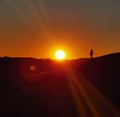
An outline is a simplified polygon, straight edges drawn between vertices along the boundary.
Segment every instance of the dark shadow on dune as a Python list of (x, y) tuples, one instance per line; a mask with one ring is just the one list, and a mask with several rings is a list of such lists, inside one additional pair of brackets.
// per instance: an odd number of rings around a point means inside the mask
[(116, 53), (114, 54), (108, 55), (96, 58), (88, 59), (82, 59), (66, 61), (62, 63), (56, 62), (49, 59), (44, 60), (40, 59), (28, 58), (19, 58), (1, 57), (0, 60), (0, 93), (1, 91), (0, 98), (0, 116), (6, 116), (4, 117), (10, 116), (14, 117), (18, 116), (22, 117), (31, 116), (31, 117), (44, 116), (70, 117), (77, 117), (78, 113), (71, 94), (66, 78), (68, 77), (65, 71), (63, 66), (66, 64), (69, 65), (70, 69), (78, 73), (82, 73), (86, 79), (100, 91), (114, 106), (120, 110), (120, 93), (119, 95), (120, 87), (120, 53)]

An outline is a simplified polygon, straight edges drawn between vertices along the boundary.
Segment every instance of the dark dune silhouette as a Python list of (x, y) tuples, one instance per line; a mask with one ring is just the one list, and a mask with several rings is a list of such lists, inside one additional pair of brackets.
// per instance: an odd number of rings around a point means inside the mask
[[(103, 56), (91, 59), (86, 59), (88, 58), (83, 59), (63, 61), (64, 62), (58, 62), (48, 59), (21, 58), (3, 57), (0, 58), (0, 112), (0, 116), (10, 116), (14, 117), (18, 116), (23, 117), (29, 116), (33, 117), (41, 117), (39, 116), (51, 117), (55, 116), (56, 117), (77, 117), (78, 115), (73, 99), (70, 92), (66, 78), (67, 76), (64, 65), (68, 65), (71, 70), (81, 74), (82, 73), (86, 79), (98, 89), (120, 112), (120, 93), (119, 95), (120, 89), (120, 53), (114, 53), (112, 54)], [(90, 112), (88, 110), (89, 116), (92, 116)]]

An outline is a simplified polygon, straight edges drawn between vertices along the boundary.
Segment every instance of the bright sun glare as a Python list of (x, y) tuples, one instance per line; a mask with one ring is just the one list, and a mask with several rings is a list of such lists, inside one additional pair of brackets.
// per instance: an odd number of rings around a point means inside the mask
[(64, 60), (66, 58), (66, 54), (64, 50), (57, 50), (55, 54), (55, 58), (58, 60)]

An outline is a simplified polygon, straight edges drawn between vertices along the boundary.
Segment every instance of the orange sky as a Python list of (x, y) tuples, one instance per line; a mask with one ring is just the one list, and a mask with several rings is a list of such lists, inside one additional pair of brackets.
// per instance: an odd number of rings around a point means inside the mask
[(0, 42), (0, 56), (34, 57), (37, 58), (53, 58), (56, 49), (64, 49), (67, 53), (67, 59), (74, 59), (78, 58), (89, 57), (89, 52), (92, 47), (95, 52), (95, 56), (98, 56), (106, 54), (120, 51), (120, 9), (119, 7), (120, 3), (117, 3), (117, 0), (112, 3), (108, 1), (104, 2), (98, 2), (92, 1), (90, 5), (88, 1), (86, 3), (82, 1), (74, 0), (69, 1), (67, 0), (64, 2), (63, 0), (59, 1), (52, 0), (50, 1), (46, 0), (42, 3), (40, 3), (36, 0), (33, 2), (24, 3), (24, 0), (14, 2), (8, 1), (10, 2), (6, 3), (2, 0), (0, 2)]

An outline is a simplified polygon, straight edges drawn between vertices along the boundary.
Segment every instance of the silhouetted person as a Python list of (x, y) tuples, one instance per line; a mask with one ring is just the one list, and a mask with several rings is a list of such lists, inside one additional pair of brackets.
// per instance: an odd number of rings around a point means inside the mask
[(90, 58), (93, 58), (94, 52), (91, 48), (90, 53)]

